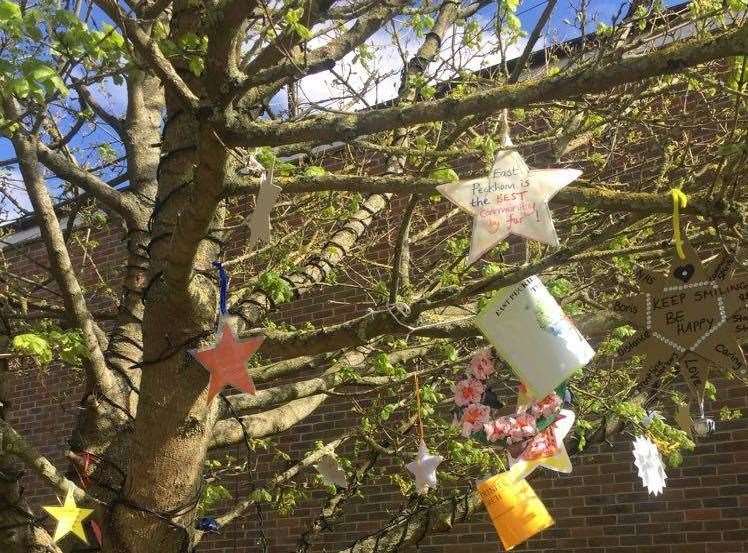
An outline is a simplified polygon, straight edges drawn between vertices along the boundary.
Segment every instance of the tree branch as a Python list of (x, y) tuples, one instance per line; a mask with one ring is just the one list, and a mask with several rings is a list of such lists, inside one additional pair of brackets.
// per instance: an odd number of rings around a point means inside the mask
[(449, 121), (461, 119), (469, 115), (488, 115), (504, 108), (524, 107), (541, 101), (558, 100), (603, 92), (624, 84), (640, 81), (651, 77), (676, 73), (686, 68), (727, 57), (745, 54), (748, 50), (748, 22), (739, 27), (717, 36), (682, 40), (644, 55), (628, 57), (602, 67), (586, 68), (564, 75), (499, 87), (461, 97), (420, 102), (406, 107), (394, 107), (351, 114), (335, 115), (321, 115), (298, 121), (281, 121), (265, 122), (255, 121), (236, 111), (229, 110), (215, 125), (223, 129), (223, 138), (227, 143), (238, 146), (279, 145), (313, 140), (320, 143), (336, 140), (351, 140), (358, 136), (435, 121)]

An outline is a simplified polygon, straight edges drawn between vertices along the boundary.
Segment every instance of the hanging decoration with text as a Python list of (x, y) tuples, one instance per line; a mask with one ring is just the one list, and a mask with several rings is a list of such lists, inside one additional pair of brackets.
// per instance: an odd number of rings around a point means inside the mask
[(673, 366), (678, 365), (692, 395), (699, 404), (703, 404), (704, 391), (710, 368), (716, 367), (729, 373), (746, 375), (746, 361), (736, 336), (735, 314), (743, 311), (748, 300), (748, 277), (732, 278), (735, 260), (730, 255), (722, 255), (706, 266), (702, 264), (696, 253), (687, 241), (682, 242), (683, 259), (678, 252), (674, 252), (669, 272), (665, 275), (654, 273), (640, 267), (636, 268), (635, 275), (642, 293), (617, 300), (610, 306), (612, 310), (635, 327), (638, 331), (618, 349), (618, 355), (622, 357), (634, 354), (647, 356), (642, 365), (641, 388), (646, 390), (660, 382), (663, 375)]
[(581, 176), (581, 171), (572, 169), (529, 169), (521, 155), (515, 149), (503, 149), (497, 154), (488, 177), (455, 182), (438, 186), (437, 190), (454, 204), (473, 216), (472, 240), (467, 262), (472, 264), (494, 246), (511, 234), (534, 240), (555, 246), (559, 244), (548, 203), (557, 192)]
[(569, 317), (564, 312), (537, 276), (532, 276), (515, 285), (498, 291), (493, 298), (475, 318), (475, 324), (494, 346), (497, 352), (511, 367), (520, 380), (534, 397), (545, 397), (574, 373), (586, 365), (593, 357), (595, 353)]
[(478, 484), (478, 491), (505, 549), (510, 550), (540, 532), (552, 526), (554, 522), (544, 505), (524, 478), (520, 477), (513, 469), (492, 477)]

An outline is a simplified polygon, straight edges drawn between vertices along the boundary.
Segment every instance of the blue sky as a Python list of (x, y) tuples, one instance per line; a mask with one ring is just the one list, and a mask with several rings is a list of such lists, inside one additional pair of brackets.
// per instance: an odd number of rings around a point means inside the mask
[[(574, 5), (578, 5), (578, 0), (561, 0), (558, 5), (546, 29), (547, 35), (561, 41), (572, 39), (578, 35), (578, 31), (567, 23), (566, 20), (574, 21), (575, 13)], [(118, 87), (109, 82), (102, 86), (93, 88), (92, 92), (100, 103), (120, 115), (124, 112), (126, 99), (124, 87)], [(609, 23), (619, 10), (623, 0), (590, 0), (588, 10), (589, 30), (593, 31), (598, 21)], [(518, 13), (525, 29), (532, 29), (545, 7), (545, 0), (523, 0), (518, 9)], [(89, 147), (94, 143), (114, 140), (111, 131), (107, 134), (108, 129), (86, 134), (74, 140), (70, 145), (73, 149)], [(14, 156), (10, 142), (5, 139), (0, 139), (0, 159), (6, 159)], [(493, 12), (495, 4), (485, 8), (478, 15), (481, 19), (488, 20)], [(12, 179), (18, 180), (17, 168), (12, 166), (7, 168)], [(60, 183), (50, 179), (50, 190), (59, 191)], [(74, 97), (68, 100), (68, 105), (77, 107), (77, 102)], [(673, 0), (665, 0), (665, 5), (669, 6), (681, 3)], [(8, 200), (0, 200), (0, 207), (8, 207)], [(278, 101), (284, 103), (285, 96), (280, 94)], [(23, 194), (19, 194), (18, 200), (24, 202)], [(111, 179), (112, 173), (101, 175)]]

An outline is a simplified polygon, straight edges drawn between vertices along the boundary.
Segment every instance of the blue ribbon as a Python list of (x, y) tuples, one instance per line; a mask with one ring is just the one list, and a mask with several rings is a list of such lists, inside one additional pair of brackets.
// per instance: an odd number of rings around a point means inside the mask
[(228, 289), (229, 279), (227, 271), (224, 268), (220, 261), (215, 261), (211, 264), (218, 270), (219, 286), (219, 314), (224, 315), (228, 314), (227, 300), (228, 296)]

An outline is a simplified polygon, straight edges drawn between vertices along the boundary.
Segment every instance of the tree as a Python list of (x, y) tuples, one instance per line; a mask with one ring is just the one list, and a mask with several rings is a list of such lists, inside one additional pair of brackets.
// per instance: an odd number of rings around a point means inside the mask
[[(311, 477), (308, 469), (326, 452), (351, 446), (361, 453), (349, 469), (351, 485), (331, 492), (318, 517), (299, 539), (303, 552), (365, 482), (384, 477), (375, 470), (383, 455), (406, 459), (413, 447), (412, 376), (422, 375), (423, 415), (448, 460), (444, 473), (466, 479), (503, 464), (501, 450), (456, 436), (442, 408), (452, 376), (482, 340), (467, 318), (493, 291), (540, 272), (586, 333), (602, 341), (596, 362), (575, 381), (579, 391), (577, 442), (606, 438), (627, 423), (636, 424), (643, 409), (672, 398), (673, 372), (664, 372), (656, 388), (642, 389), (630, 369), (637, 361), (611, 366), (610, 359), (628, 328), (604, 311), (605, 302), (633, 285), (632, 262), (658, 264), (669, 243), (672, 182), (691, 196), (682, 212), (692, 218), (695, 241), (705, 247), (739, 247), (745, 206), (745, 62), (748, 34), (740, 0), (725, 11), (721, 3), (701, 0), (682, 11), (662, 11), (657, 3), (635, 2), (592, 36), (534, 53), (558, 2), (549, 0), (529, 33), (522, 31), (517, 2), (460, 1), (185, 1), (17, 3), (0, 2), (2, 129), (14, 152), (2, 165), (18, 168), (48, 255), (48, 279), (29, 282), (5, 268), (2, 323), (11, 356), (33, 356), (39, 363), (59, 362), (54, 371), (80, 366), (87, 388), (71, 444), (71, 457), (84, 450), (108, 461), (96, 464), (91, 485), (84, 491), (3, 422), (3, 462), (19, 459), (61, 493), (73, 486), (78, 500), (100, 509), (106, 552), (180, 552), (203, 537), (193, 529), (197, 502), (222, 493), (211, 452), (233, 445), (272, 447), (272, 436), (290, 431), (335, 393), (368, 398), (350, 431), (288, 463), (274, 479), (220, 514), (225, 525), (255, 507), (290, 508), (295, 498), (286, 485)], [(466, 159), (489, 161), (509, 127), (521, 152), (537, 150), (540, 163), (571, 159), (586, 166), (586, 178), (554, 199), (562, 245), (556, 249), (529, 242), (520, 260), (497, 247), (473, 267), (464, 264), (469, 224), (434, 194), (435, 185), (456, 178), (450, 164)], [(251, 371), (262, 390), (206, 401), (207, 375), (187, 351), (212, 342), (216, 321), (217, 280), (210, 264), (219, 258), (233, 273), (230, 306), (242, 333), (267, 337)], [(93, 310), (73, 260), (79, 247), (71, 237), (114, 220), (124, 223), (128, 253), (113, 313)], [(392, 550), (449, 527), (455, 516), (469, 516), (480, 503), (470, 490), (445, 488), (422, 501), (409, 517), (354, 545), (353, 551)], [(339, 281), (353, 287), (362, 306), (350, 308), (351, 317), (334, 325), (293, 328), (276, 315), (284, 304)], [(254, 251), (232, 250), (245, 205), (260, 186), (255, 160), (273, 171), (284, 196), (274, 210), (273, 242)], [(633, 163), (637, 143), (657, 146), (656, 165), (636, 179), (617, 177), (608, 167)], [(9, 551), (49, 550), (49, 537), (36, 526), (9, 539)], [(106, 106), (97, 90), (102, 85), (127, 89), (124, 114)], [(662, 438), (675, 462), (689, 441), (665, 424)], [(697, 126), (683, 116), (685, 91), (706, 107)], [(395, 74), (400, 79), (396, 97), (383, 105), (371, 106)], [(328, 92), (305, 99), (304, 88), (315, 76), (328, 78)], [(82, 231), (62, 227), (65, 210), (84, 216)], [(396, 243), (384, 263), (370, 252), (387, 237)], [(591, 14), (582, 6), (575, 19), (581, 33), (589, 31)], [(376, 49), (384, 41), (394, 44), (399, 64)], [(0, 511), (0, 526), (18, 522), (18, 512)], [(2, 488), (5, 500), (14, 504), (18, 481)], [(467, 71), (493, 59), (500, 62), (490, 69)], [(44, 291), (52, 284), (59, 293), (51, 299)], [(693, 31), (685, 38), (677, 31), (684, 24)]]

